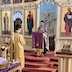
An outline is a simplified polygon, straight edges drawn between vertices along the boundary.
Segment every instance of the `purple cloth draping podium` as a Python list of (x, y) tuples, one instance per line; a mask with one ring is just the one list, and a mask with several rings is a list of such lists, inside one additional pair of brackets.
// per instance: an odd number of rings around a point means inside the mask
[(32, 35), (32, 48), (42, 49), (43, 45), (43, 34), (39, 32), (33, 32)]

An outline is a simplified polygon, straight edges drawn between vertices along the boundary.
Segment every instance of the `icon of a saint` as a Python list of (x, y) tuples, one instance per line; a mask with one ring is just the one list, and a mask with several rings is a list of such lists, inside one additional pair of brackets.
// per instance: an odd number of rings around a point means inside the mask
[(31, 35), (32, 33), (32, 29), (34, 24), (33, 15), (31, 11), (29, 11), (29, 13), (27, 17), (27, 22), (28, 34)]
[(5, 15), (3, 19), (4, 19), (4, 31), (8, 31), (9, 19), (7, 13), (5, 13)]

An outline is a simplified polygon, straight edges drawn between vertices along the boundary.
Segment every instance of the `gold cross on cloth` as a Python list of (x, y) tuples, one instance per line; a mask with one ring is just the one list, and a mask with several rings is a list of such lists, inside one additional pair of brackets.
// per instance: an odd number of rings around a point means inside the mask
[(39, 46), (38, 42), (36, 45), (37, 46)]

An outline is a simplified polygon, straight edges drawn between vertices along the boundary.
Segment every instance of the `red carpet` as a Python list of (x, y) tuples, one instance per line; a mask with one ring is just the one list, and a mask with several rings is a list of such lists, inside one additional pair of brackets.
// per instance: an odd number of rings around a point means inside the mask
[(25, 51), (25, 58), (26, 60), (25, 65), (25, 69), (24, 67), (23, 72), (57, 72), (58, 68), (58, 58), (54, 56), (54, 52), (49, 52), (43, 57), (35, 57), (34, 54), (35, 54), (34, 51)]

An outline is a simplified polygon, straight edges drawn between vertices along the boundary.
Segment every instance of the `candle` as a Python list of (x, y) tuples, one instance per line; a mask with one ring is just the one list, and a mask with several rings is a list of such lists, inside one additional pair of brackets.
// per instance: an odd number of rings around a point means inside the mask
[(8, 40), (8, 38), (5, 38), (5, 42), (9, 41)]
[(65, 45), (67, 45), (67, 41), (65, 41)]
[(12, 34), (12, 40), (14, 44), (14, 31)]
[(70, 45), (71, 44), (68, 40), (68, 45)]

